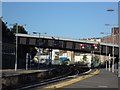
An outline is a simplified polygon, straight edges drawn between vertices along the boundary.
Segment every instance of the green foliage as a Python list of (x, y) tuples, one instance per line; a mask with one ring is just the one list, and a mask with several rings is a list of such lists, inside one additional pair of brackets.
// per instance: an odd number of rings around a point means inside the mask
[[(27, 34), (27, 32), (23, 26), (18, 26), (18, 33)], [(11, 30), (12, 33), (16, 33), (17, 26), (15, 24)]]
[(14, 35), (6, 25), (3, 21), (1, 21), (2, 23), (2, 41), (8, 43), (13, 43), (14, 41)]
[(56, 58), (53, 60), (58, 61), (60, 60)]
[(62, 65), (67, 65), (69, 63), (66, 61), (62, 61), (62, 63), (61, 61)]
[(83, 65), (84, 66), (88, 66), (86, 65), (88, 64), (83, 61), (78, 61), (77, 64), (81, 66)]
[[(1, 20), (0, 20), (2, 23), (1, 22), (2, 26), (2, 41), (8, 43), (14, 43), (15, 41), (15, 37), (14, 33), (16, 33), (16, 25), (13, 26), (13, 28), (9, 28), (5, 25), (8, 23), (5, 23)], [(28, 34), (27, 33), (27, 32), (24, 28), (23, 26), (18, 26), (18, 33)]]
[(84, 55), (83, 57), (83, 61), (87, 61), (87, 55)]
[(84, 61), (79, 61), (80, 64), (84, 64)]
[(71, 64), (75, 64), (75, 61), (68, 61), (70, 65)]
[(99, 57), (97, 56), (95, 56), (94, 59), (98, 64), (99, 61)]

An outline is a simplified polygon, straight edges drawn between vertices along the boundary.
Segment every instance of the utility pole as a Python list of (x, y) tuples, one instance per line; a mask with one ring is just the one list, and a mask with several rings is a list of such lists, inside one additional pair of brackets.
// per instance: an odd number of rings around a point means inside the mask
[(112, 71), (114, 74), (114, 60), (115, 62), (114, 53), (114, 28), (113, 26), (113, 31), (112, 35), (113, 39), (113, 48), (112, 52), (113, 56), (112, 67)]
[[(16, 43), (15, 47), (16, 45), (15, 56), (15, 71), (17, 71), (18, 65), (18, 35), (17, 37), (18, 31), (18, 26), (21, 26), (17, 24), (19, 23), (14, 23), (16, 24), (9, 24), (13, 26), (15, 25), (16, 27), (15, 35), (16, 39)], [(24, 26), (26, 26), (25, 24)], [(22, 24), (22, 26), (23, 26), (23, 25)]]
[[(118, 21), (119, 33), (119, 56), (118, 69), (118, 77), (120, 77), (120, 0), (118, 3), (118, 10), (110, 9), (106, 10), (110, 12), (117, 11), (118, 13)], [(113, 49), (113, 51), (114, 51), (114, 50)]]
[[(17, 50), (18, 44), (18, 38), (16, 34), (16, 56), (14, 57), (16, 57), (15, 62), (15, 71), (17, 71), (17, 62), (18, 62), (17, 58), (17, 54), (18, 48)], [(18, 24), (16, 22), (16, 33), (17, 35), (18, 33)]]
[(107, 37), (106, 40), (106, 71), (108, 67), (107, 62), (108, 61), (107, 54)]
[(108, 61), (107, 55), (108, 51), (107, 53), (107, 48), (108, 38), (107, 40), (109, 33), (100, 32), (102, 33), (99, 34), (106, 34), (107, 35), (106, 38), (106, 42), (105, 40), (106, 46), (106, 71), (108, 66), (107, 63), (107, 59)]
[(33, 32), (33, 34), (38, 34), (39, 36), (39, 41), (38, 48), (39, 46), (38, 58), (38, 70), (40, 66), (40, 57), (41, 53), (40, 46), (40, 40), (41, 34), (48, 34), (46, 33)]
[(110, 72), (110, 53), (109, 56), (109, 69), (108, 69)]
[(120, 0), (118, 3), (118, 20), (119, 32), (119, 56), (118, 69), (118, 76), (120, 79)]
[(100, 51), (99, 60), (99, 68), (101, 64), (101, 46), (99, 41), (99, 53)]

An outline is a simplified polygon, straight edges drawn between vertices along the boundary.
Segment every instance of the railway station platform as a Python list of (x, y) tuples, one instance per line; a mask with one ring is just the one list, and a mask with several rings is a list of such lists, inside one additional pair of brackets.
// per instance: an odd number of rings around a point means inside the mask
[(74, 90), (120, 90), (119, 87), (118, 80), (118, 76), (114, 73), (111, 72), (104, 69), (99, 69), (99, 71), (95, 73), (91, 72), (93, 73), (89, 73), (89, 75), (80, 76), (76, 78), (73, 80), (65, 82), (60, 83), (53, 86), (54, 87), (59, 90), (70, 90), (68, 89), (72, 90), (76, 89)]
[(0, 77), (2, 81), (1, 84), (2, 82), (2, 88), (1, 86), (0, 90), (2, 89), (3, 90), (7, 90), (8, 88), (12, 90), (17, 89), (15, 88), (20, 88), (29, 84), (33, 84), (40, 81), (51, 78), (64, 75), (65, 74), (69, 73), (69, 71), (67, 67), (65, 68), (64, 66), (64, 71), (62, 66), (58, 67), (56, 66), (52, 66), (54, 67), (47, 67), (38, 69), (40, 70), (35, 69), (29, 70), (21, 69), (17, 69), (17, 71), (16, 71), (13, 69), (6, 69), (0, 70), (0, 72), (2, 72), (2, 74), (0, 76)]
[(0, 71), (1, 75), (0, 73), (1, 82), (0, 80), (1, 85), (0, 90), (7, 90), (7, 88), (10, 88), (12, 90), (11, 86), (12, 88), (12, 86), (16, 86), (21, 83), (29, 81), (33, 80), (31, 79), (35, 77), (35, 75), (36, 75), (40, 73), (44, 73), (48, 71), (48, 69), (33, 70), (18, 69), (17, 70), (16, 72), (14, 69), (3, 69), (1, 70)]
[(79, 88), (80, 90), (84, 89), (82, 90), (86, 89), (90, 90), (89, 89), (91, 90), (91, 87), (93, 90), (96, 89), (94, 90), (99, 89), (103, 89), (107, 90), (105, 89), (114, 90), (120, 90), (118, 89), (119, 87), (118, 81), (119, 83), (118, 78), (118, 76), (114, 73), (111, 72), (104, 69), (100, 69), (100, 70), (99, 74), (93, 76), (89, 78), (85, 79), (73, 84), (63, 87), (64, 88)]
[(21, 69), (17, 69), (17, 71), (16, 71), (13, 69), (2, 69), (4, 70), (0, 70), (1, 74), (2, 73), (0, 76), (1, 78), (1, 75), (4, 76), (13, 76), (22, 74), (26, 74), (38, 72), (43, 72), (49, 70), (47, 69), (34, 70), (29, 70)]
[(111, 72), (104, 69), (100, 69), (100, 73), (89, 78), (85, 79), (81, 81), (65, 87), (63, 88), (118, 88), (118, 79), (117, 75)]

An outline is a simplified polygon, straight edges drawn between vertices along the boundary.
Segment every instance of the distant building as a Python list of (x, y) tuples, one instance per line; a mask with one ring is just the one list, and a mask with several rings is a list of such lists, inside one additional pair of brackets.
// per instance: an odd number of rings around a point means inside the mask
[(59, 54), (60, 50), (56, 49), (53, 49), (52, 52), (52, 60), (56, 60), (59, 59)]
[(114, 27), (113, 29), (112, 27), (111, 34), (107, 36), (101, 38), (101, 42), (112, 44), (113, 44), (113, 35), (114, 37), (114, 44), (118, 45), (120, 40), (119, 39), (119, 28), (118, 27)]
[(65, 51), (58, 57), (66, 57), (71, 61), (75, 60), (74, 59), (74, 52), (72, 51)]
[(92, 41), (101, 42), (101, 38), (82, 38), (78, 40), (83, 40)]

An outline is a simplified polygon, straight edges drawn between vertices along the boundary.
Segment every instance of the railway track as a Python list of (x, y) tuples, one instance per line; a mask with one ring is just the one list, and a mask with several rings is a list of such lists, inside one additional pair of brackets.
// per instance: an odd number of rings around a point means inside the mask
[[(20, 87), (16, 89), (13, 90), (22, 90), (31, 89), (37, 87), (43, 87), (44, 85), (48, 85), (52, 83), (56, 83), (56, 82), (65, 80), (74, 78), (80, 75), (85, 73), (86, 74), (90, 71), (87, 71), (83, 73), (81, 73), (78, 69), (74, 68), (69, 68), (69, 73), (68, 73), (64, 75), (52, 78), (48, 79), (38, 82), (26, 85), (27, 86)], [(63, 70), (64, 70), (64, 69), (63, 68)]]

